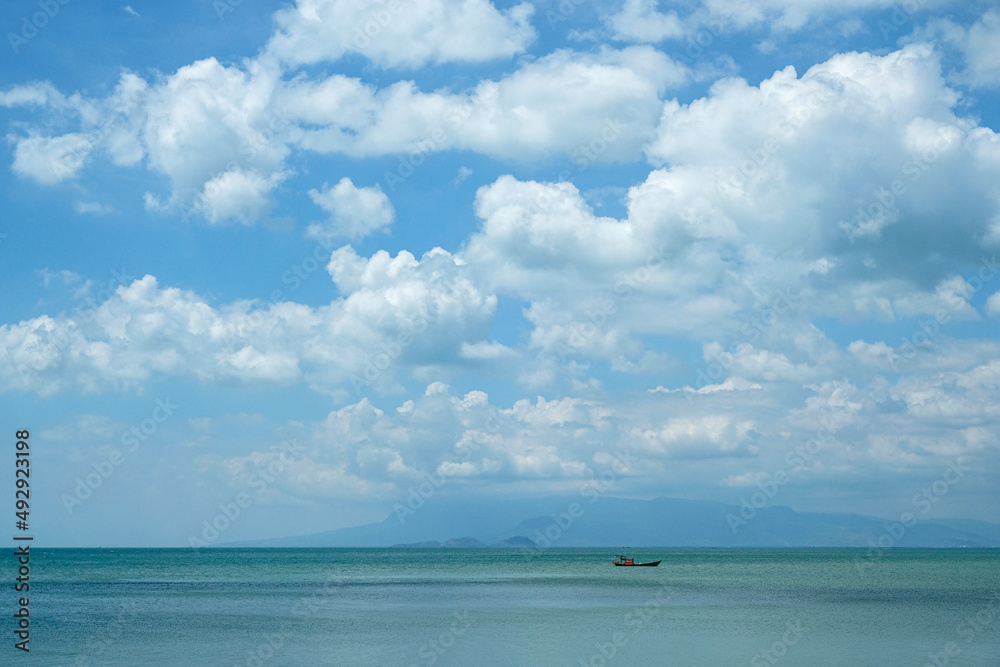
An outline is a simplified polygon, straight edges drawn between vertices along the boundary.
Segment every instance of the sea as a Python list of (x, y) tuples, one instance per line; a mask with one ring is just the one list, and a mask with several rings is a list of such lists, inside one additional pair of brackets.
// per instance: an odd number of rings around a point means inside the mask
[[(277, 665), (472, 665), (603, 667), (615, 665), (718, 666), (824, 665), (835, 666), (1000, 666), (1000, 549), (636, 549), (630, 554), (638, 561), (662, 560), (658, 567), (614, 567), (615, 549), (214, 549), (31, 549), (29, 654), (14, 649), (13, 584), (2, 587), (5, 644), (0, 650), (2, 665), (218, 665), (227, 667)], [(4, 579), (14, 581), (9, 559), (4, 559)]]

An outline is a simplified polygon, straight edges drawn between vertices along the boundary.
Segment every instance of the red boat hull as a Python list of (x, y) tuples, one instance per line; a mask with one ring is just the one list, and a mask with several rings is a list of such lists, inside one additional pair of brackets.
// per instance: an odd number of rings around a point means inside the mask
[(651, 562), (643, 563), (635, 563), (627, 560), (623, 562), (613, 561), (613, 565), (618, 566), (647, 566), (654, 567), (660, 564), (661, 560)]

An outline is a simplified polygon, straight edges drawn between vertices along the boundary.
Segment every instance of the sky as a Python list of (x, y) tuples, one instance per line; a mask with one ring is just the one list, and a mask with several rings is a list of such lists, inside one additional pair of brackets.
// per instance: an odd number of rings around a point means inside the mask
[(30, 430), (33, 534), (49, 546), (183, 546), (318, 532), (372, 522), (435, 502), (554, 496), (676, 497), (811, 511), (1000, 521), (1000, 136), (1000, 11), (995, 2), (931, 0), (588, 0), (194, 1), (129, 3), (12, 0), (3, 4), (0, 76), (0, 427), (7, 446), (0, 471), (13, 496), (15, 431)]

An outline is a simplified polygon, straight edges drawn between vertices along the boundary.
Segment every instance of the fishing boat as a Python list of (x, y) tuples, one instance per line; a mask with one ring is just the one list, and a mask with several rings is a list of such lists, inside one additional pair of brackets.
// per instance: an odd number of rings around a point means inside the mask
[(638, 563), (634, 561), (634, 558), (628, 558), (623, 555), (618, 555), (615, 560), (612, 561), (614, 566), (645, 566), (654, 567), (660, 564), (661, 560), (646, 562), (642, 562)]

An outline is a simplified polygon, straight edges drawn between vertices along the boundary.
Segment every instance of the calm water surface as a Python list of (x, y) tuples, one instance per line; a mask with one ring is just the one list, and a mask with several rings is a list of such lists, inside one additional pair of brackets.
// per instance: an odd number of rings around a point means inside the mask
[[(658, 568), (613, 568), (613, 549), (554, 549), (529, 553), (512, 550), (301, 549), (125, 550), (78, 550), (33, 551), (31, 577), (32, 651), (26, 665), (555, 665), (598, 667), (616, 665), (930, 665), (1000, 666), (1000, 550), (890, 550), (874, 561), (863, 550), (669, 549), (636, 551), (637, 560), (664, 559)], [(18, 654), (6, 645), (0, 655)]]

